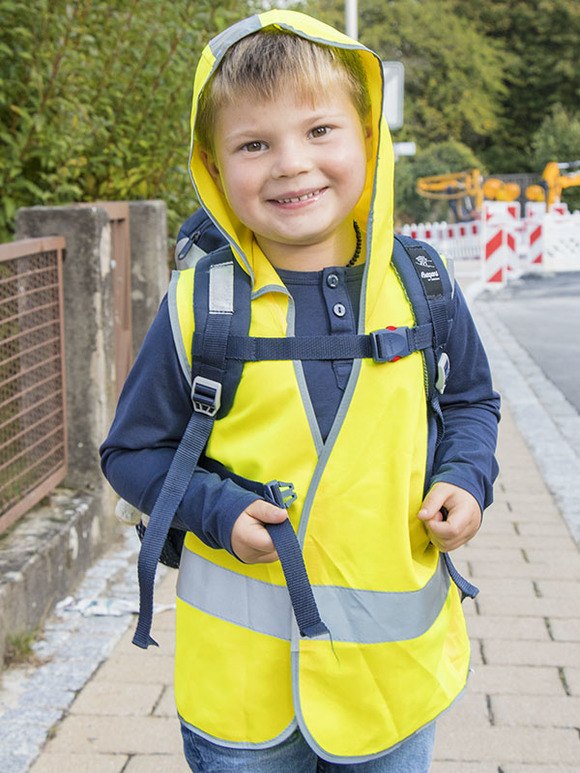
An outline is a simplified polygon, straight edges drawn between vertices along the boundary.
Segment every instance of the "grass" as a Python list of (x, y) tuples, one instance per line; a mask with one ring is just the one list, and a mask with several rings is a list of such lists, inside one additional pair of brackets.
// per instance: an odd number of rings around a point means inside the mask
[(38, 629), (31, 630), (9, 635), (6, 641), (6, 649), (4, 655), (4, 667), (7, 668), (12, 666), (28, 664), (34, 665), (40, 662), (33, 649), (33, 645), (39, 633)]

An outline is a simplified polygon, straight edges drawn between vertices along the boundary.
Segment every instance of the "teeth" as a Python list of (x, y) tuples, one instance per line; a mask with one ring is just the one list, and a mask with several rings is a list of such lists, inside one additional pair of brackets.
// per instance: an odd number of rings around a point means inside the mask
[(316, 196), (320, 193), (320, 189), (312, 192), (299, 197), (295, 197), (282, 199), (277, 199), (278, 203), (296, 203), (300, 201), (304, 201), (312, 198)]

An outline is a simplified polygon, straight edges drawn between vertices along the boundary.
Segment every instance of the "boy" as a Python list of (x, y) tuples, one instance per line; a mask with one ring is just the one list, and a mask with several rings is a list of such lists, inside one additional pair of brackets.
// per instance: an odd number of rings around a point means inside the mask
[[(232, 409), (215, 423), (205, 454), (246, 480), (292, 480), (298, 497), (286, 513), (235, 482), (199, 468), (177, 510), (188, 531), (181, 561), (177, 598), (176, 695), (187, 760), (193, 770), (295, 773), (299, 771), (426, 772), (430, 767), (436, 719), (466, 687), (470, 649), (458, 595), (439, 553), (456, 548), (475, 535), (497, 471), (494, 454), (499, 409), (485, 355), (459, 289), (453, 299), (453, 323), (446, 348), (452, 368), (440, 403), (446, 430), (437, 429), (426, 403), (422, 355), (418, 352), (386, 364), (367, 359), (323, 361), (264, 361), (245, 364)], [(271, 11), (235, 24), (206, 47), (195, 77), (190, 170), (200, 202), (229, 241), (233, 257), (252, 278), (250, 335), (266, 337), (349, 334), (414, 325), (412, 310), (390, 261), (393, 245), (393, 151), (382, 108), (381, 64), (373, 53), (325, 25), (295, 12)], [(102, 449), (103, 469), (117, 492), (145, 513), (150, 513), (190, 415), (193, 269), (177, 273), (124, 389), (110, 435)], [(288, 518), (297, 532), (320, 612), (331, 634), (305, 638), (297, 632), (276, 551), (265, 526)]]

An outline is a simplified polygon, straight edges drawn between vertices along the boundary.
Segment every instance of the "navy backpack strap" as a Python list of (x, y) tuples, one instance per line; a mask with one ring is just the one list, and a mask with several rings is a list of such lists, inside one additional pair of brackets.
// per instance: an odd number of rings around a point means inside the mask
[[(221, 405), (216, 416), (217, 420), (227, 414), (231, 408), (242, 373), (244, 361), (227, 360), (227, 368), (222, 359), (223, 350), (229, 351), (231, 339), (248, 340), (251, 310), (251, 289), (249, 277), (235, 259), (229, 247), (200, 260), (198, 265), (194, 289), (195, 332), (192, 342), (192, 376), (194, 380), (202, 378), (220, 378), (223, 385), (221, 393)], [(289, 519), (280, 523), (266, 526), (276, 548), (285, 577), (297, 624), (302, 636), (314, 637), (328, 632), (321, 619), (308, 578), (299, 542)], [(228, 300), (230, 291), (222, 286), (226, 270), (231, 271), (231, 293), (235, 301), (235, 310), (225, 340), (219, 342), (220, 355), (217, 370), (209, 355), (215, 346), (211, 333), (208, 338), (207, 310), (213, 306), (216, 312), (229, 309)], [(288, 508), (296, 496), (282, 493), (289, 485), (274, 481), (268, 485), (258, 484), (257, 494), (280, 507)], [(251, 482), (239, 477), (240, 486), (251, 489)]]
[[(431, 347), (433, 340), (433, 325), (429, 322), (411, 328), (405, 327), (378, 330), (366, 335), (305, 336), (295, 337), (256, 337), (232, 335), (228, 342), (226, 358), (233, 362), (242, 362), (272, 360), (331, 360), (371, 358), (378, 362), (388, 362), (407, 356), (413, 352)], [(201, 336), (194, 335), (197, 344), (201, 344)]]
[[(250, 307), (249, 283), (228, 248), (199, 261), (194, 288), (194, 309), (196, 328), (202, 327), (202, 348), (192, 345), (192, 415), (172, 461), (143, 538), (138, 565), (140, 596), (140, 612), (133, 643), (142, 648), (157, 644), (150, 634), (153, 612), (153, 597), (156, 568), (172, 521), (194, 473), (221, 410), (228, 411), (241, 375), (242, 362), (234, 368), (226, 363), (226, 350), (233, 322), (240, 333), (244, 326), (249, 327)], [(320, 616), (308, 578), (300, 546), (289, 519), (267, 527), (281, 562), (300, 635), (312, 637), (329, 632)], [(263, 487), (262, 496), (278, 506), (287, 508), (296, 498), (289, 485), (275, 481)], [(235, 286), (239, 296), (234, 305)]]
[(204, 330), (206, 346), (204, 364), (192, 382), (192, 397), (193, 411), (183, 436), (177, 449), (150, 517), (139, 554), (138, 573), (140, 596), (140, 612), (133, 643), (143, 649), (156, 643), (150, 635), (153, 612), (153, 597), (156, 568), (171, 524), (209, 438), (221, 403), (222, 385), (226, 367), (225, 353), (234, 310), (233, 283), (233, 266), (231, 260), (218, 262), (218, 267), (212, 278)]
[[(422, 325), (431, 319), (433, 326), (433, 345), (423, 351), (428, 378), (425, 392), (439, 429), (430, 432), (430, 445), (428, 455), (432, 461), (439, 435), (443, 428), (443, 418), (438, 399), (439, 392), (443, 392), (449, 365), (444, 349), (452, 322), (452, 305), (453, 289), (452, 282), (441, 257), (431, 245), (396, 234), (394, 243), (393, 264), (412, 304), (416, 321)], [(479, 589), (472, 584), (457, 571), (449, 554), (444, 552), (443, 558), (451, 578), (457, 586), (463, 598), (467, 596), (473, 598), (479, 593)]]

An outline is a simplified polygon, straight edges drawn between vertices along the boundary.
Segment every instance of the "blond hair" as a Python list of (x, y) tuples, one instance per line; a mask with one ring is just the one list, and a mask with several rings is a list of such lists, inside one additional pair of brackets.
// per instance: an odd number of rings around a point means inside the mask
[(338, 84), (346, 88), (364, 125), (370, 109), (370, 101), (364, 68), (358, 53), (354, 50), (322, 45), (277, 28), (267, 28), (240, 40), (230, 48), (200, 95), (195, 126), (195, 137), (203, 149), (212, 151), (216, 114), (224, 104), (234, 103), (240, 94), (261, 101), (270, 101), (282, 92), (282, 88), (291, 89), (293, 93), (314, 100)]

